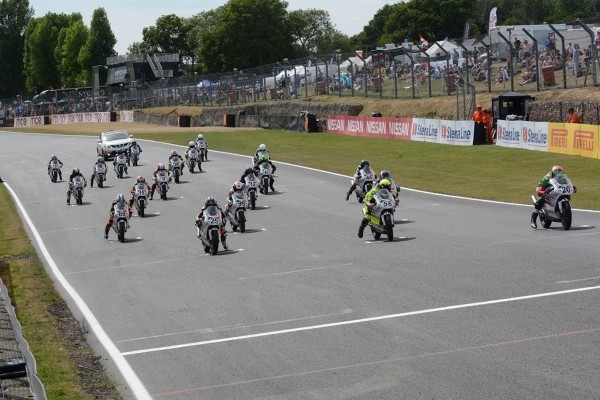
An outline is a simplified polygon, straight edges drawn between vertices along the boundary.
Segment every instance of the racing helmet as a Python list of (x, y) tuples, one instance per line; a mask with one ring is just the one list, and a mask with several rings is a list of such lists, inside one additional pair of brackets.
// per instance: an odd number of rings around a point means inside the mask
[(178, 154), (176, 150), (172, 150), (171, 155), (172, 156), (177, 156)]
[(250, 167), (248, 167), (244, 172), (244, 176), (251, 174), (254, 174), (254, 169)]
[(267, 146), (264, 144), (260, 144), (258, 150), (261, 151), (267, 151)]
[(97, 160), (97, 162), (104, 162), (104, 158), (101, 156), (99, 156)]
[(198, 134), (197, 139), (203, 139), (203, 134)]
[(79, 174), (80, 172), (79, 168), (74, 168), (72, 172), (74, 173), (72, 174)]
[(233, 185), (233, 189), (237, 191), (242, 190), (244, 188), (244, 184), (240, 181), (235, 181)]
[(122, 194), (118, 194), (116, 198), (116, 201), (120, 203), (126, 202), (125, 201), (125, 196)]
[(212, 206), (216, 206), (217, 204), (217, 203), (214, 197), (210, 196), (211, 197), (207, 197), (205, 201), (205, 207)]
[(194, 148), (196, 145), (194, 141), (190, 141), (188, 144), (188, 145), (190, 148)]
[(390, 177), (390, 172), (387, 170), (382, 170), (380, 174), (380, 177), (383, 179), (389, 179)]
[(391, 187), (391, 183), (390, 180), (386, 179), (382, 179), (379, 183), (379, 186), (384, 189), (388, 189), (388, 191)]
[(260, 162), (264, 162), (269, 160), (268, 156), (263, 154), (263, 155), (260, 156), (259, 159)]
[(137, 145), (137, 144), (135, 140), (133, 140), (130, 145), (130, 146)]
[(140, 183), (145, 183), (145, 177), (143, 176), (138, 176), (137, 178), (137, 182)]
[(551, 172), (553, 177), (554, 177), (559, 174), (564, 174), (564, 170), (562, 166), (558, 165), (556, 165), (552, 167)]
[(163, 170), (165, 169), (165, 165), (162, 163), (158, 163), (157, 168), (157, 170)]
[(364, 159), (365, 160), (362, 160), (360, 164), (360, 168), (365, 168), (363, 167), (368, 166), (370, 165), (368, 160)]
[(57, 159), (56, 155), (52, 155), (51, 158), (51, 160), (57, 160)]

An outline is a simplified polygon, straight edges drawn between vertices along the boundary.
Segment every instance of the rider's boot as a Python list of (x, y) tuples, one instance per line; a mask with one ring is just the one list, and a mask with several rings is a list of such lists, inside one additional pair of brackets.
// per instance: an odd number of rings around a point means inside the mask
[(270, 186), (269, 184), (271, 191), (275, 192), (273, 191), (275, 191), (273, 184), (274, 184), (274, 180), (271, 176), (270, 182)]
[(537, 220), (539, 211), (537, 209), (532, 213), (531, 218), (531, 226), (533, 229), (537, 229)]
[(104, 231), (104, 238), (107, 239), (108, 239), (108, 233), (110, 228), (110, 224), (107, 224)]
[(70, 189), (67, 193), (67, 205), (71, 205), (70, 204), (71, 190), (70, 192)]
[(361, 238), (363, 237), (364, 230), (368, 224), (368, 220), (363, 218), (359, 227), (358, 233), (358, 237)]
[(227, 250), (228, 250), (228, 247), (226, 242), (226, 238), (225, 236), (221, 236), (221, 241), (224, 249)]
[(155, 192), (156, 187), (154, 184), (151, 188), (150, 195), (149, 199), (152, 200), (153, 200), (154, 190)]
[(92, 189), (93, 187), (94, 179), (95, 175), (94, 174), (91, 176), (90, 183)]

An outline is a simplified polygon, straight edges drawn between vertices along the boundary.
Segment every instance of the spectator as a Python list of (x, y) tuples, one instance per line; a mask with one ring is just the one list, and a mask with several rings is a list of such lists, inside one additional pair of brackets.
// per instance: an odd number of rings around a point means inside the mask
[(483, 122), (483, 115), (482, 106), (478, 104), (477, 103), (476, 109), (473, 114), (472, 116), (472, 120), (476, 122)]
[(567, 123), (581, 123), (581, 119), (579, 115), (575, 111), (572, 107), (568, 109), (568, 116)]
[(490, 144), (494, 144), (494, 141), (492, 127), (492, 117), (490, 112), (487, 108), (483, 110), (482, 123), (485, 125), (487, 134), (488, 142)]
[(552, 56), (554, 55), (555, 45), (555, 41), (552, 33), (549, 33), (544, 45), (545, 45), (546, 51), (548, 55)]
[(525, 39), (522, 46), (523, 52), (523, 57), (525, 58), (529, 58), (532, 54), (532, 47), (530, 43), (529, 43), (527, 39)]
[(572, 57), (574, 66), (573, 73), (575, 77), (581, 76), (580, 71), (580, 57), (582, 54), (580, 47), (578, 43), (577, 43), (573, 45), (572, 53)]
[(537, 81), (536, 65), (531, 65), (527, 70), (521, 74), (523, 81), (518, 85), (523, 85), (529, 83)]

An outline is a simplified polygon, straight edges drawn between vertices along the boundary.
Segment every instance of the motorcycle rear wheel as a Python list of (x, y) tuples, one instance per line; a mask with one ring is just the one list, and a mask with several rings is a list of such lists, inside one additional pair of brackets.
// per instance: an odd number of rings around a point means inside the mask
[(251, 191), (250, 194), (250, 201), (251, 209), (253, 209), (254, 210), (256, 206), (256, 195), (254, 191)]
[(544, 229), (549, 229), (552, 223), (552, 221), (548, 218), (546, 218), (543, 214), (539, 214), (541, 215), (539, 216), (541, 224)]

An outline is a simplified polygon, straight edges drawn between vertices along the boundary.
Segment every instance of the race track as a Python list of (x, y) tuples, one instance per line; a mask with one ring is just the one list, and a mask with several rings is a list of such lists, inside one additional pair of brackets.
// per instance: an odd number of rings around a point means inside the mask
[[(362, 240), (355, 235), (363, 213), (355, 198), (344, 201), (350, 178), (276, 162), (276, 193), (258, 197), (258, 209), (248, 211), (247, 233), (232, 233), (228, 224), (230, 251), (211, 256), (204, 253), (195, 234), (194, 219), (207, 196), (214, 196), (224, 208), (227, 190), (250, 163), (250, 158), (211, 151), (203, 173), (185, 173), (180, 184), (172, 183), (167, 201), (152, 200), (145, 218), (134, 217), (124, 243), (119, 243), (114, 232), (104, 241), (103, 231), (111, 201), (119, 192), (127, 195), (136, 175), (150, 176), (157, 162), (165, 162), (173, 145), (141, 141), (141, 166), (129, 168), (129, 178), (118, 180), (110, 169), (105, 189), (89, 188), (89, 180), (95, 159), (95, 137), (0, 133), (0, 175), (16, 193), (60, 274), (86, 307), (73, 310), (80, 318), (89, 309), (102, 331), (89, 324), (92, 344), (120, 383), (124, 398), (187, 399), (529, 399), (597, 399), (600, 395), (600, 280), (599, 213), (574, 210), (572, 230), (564, 231), (555, 223), (549, 230), (529, 228), (530, 207), (447, 197), (403, 189), (396, 214), (395, 241), (375, 241), (367, 230)], [(52, 153), (64, 161), (63, 178), (77, 165), (88, 179), (83, 206), (66, 206), (67, 183), (51, 183), (45, 168)], [(62, 291), (72, 308), (77, 306), (66, 289)], [(376, 170), (394, 167), (373, 165)], [(369, 155), (357, 154), (357, 162)]]

